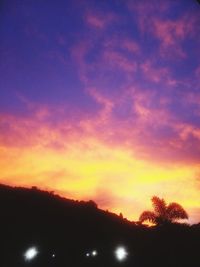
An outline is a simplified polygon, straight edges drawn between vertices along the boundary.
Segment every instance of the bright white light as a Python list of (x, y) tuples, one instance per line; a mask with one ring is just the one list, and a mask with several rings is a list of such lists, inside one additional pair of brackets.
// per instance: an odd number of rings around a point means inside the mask
[(52, 257), (55, 258), (55, 254), (52, 254)]
[(86, 257), (90, 257), (90, 256), (94, 257), (98, 255), (96, 254), (98, 254), (96, 250), (92, 250), (94, 251), (88, 252), (86, 253)]
[(37, 256), (38, 252), (37, 248), (36, 247), (32, 247), (30, 248), (24, 253), (24, 257), (26, 261), (29, 261), (33, 259)]
[(97, 251), (95, 250), (93, 251), (92, 252), (92, 256), (97, 256)]
[(115, 251), (115, 255), (117, 259), (117, 260), (122, 261), (126, 259), (128, 254), (125, 248), (123, 247), (118, 247)]

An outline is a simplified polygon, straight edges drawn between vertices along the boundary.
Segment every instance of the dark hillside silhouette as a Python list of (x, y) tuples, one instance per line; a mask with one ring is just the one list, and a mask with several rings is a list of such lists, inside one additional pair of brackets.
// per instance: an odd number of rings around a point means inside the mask
[[(92, 266), (99, 267), (115, 267), (113, 266), (142, 267), (150, 266), (159, 267), (184, 267), (199, 267), (200, 225), (189, 226), (187, 225), (175, 224), (164, 226), (150, 227), (140, 226), (112, 213), (100, 210), (94, 202), (76, 201), (62, 198), (50, 192), (42, 191), (34, 187), (31, 189), (17, 188), (1, 185), (0, 190), (0, 267), (22, 267), (26, 266), (39, 267), (61, 267), (65, 266), (76, 267)], [(127, 248), (128, 253), (127, 259), (121, 262), (116, 260), (114, 253), (117, 246), (123, 246)], [(33, 260), (29, 262), (24, 260), (24, 254), (27, 249), (34, 246), (38, 248), (38, 256)], [(92, 251), (97, 251), (97, 256), (86, 256)]]

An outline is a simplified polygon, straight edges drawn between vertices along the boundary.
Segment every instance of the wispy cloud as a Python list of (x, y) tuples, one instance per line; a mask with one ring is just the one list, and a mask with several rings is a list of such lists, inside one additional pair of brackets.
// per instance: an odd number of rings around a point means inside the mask
[(85, 22), (89, 25), (87, 26), (93, 27), (93, 28), (102, 30), (108, 27), (109, 25), (117, 20), (117, 15), (112, 12), (104, 12), (99, 10), (95, 10), (93, 9), (91, 10), (87, 10), (85, 16)]

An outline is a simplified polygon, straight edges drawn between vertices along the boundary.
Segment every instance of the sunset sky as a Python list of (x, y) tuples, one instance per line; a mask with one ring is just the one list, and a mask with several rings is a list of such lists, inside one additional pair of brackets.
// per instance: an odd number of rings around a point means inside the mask
[(0, 182), (16, 186), (37, 186), (43, 189), (52, 190), (65, 197), (81, 200), (93, 199), (100, 207), (117, 213), (122, 212), (123, 216), (136, 221), (143, 210), (151, 208), (151, 197), (155, 195), (165, 198), (167, 202), (179, 202), (190, 214), (190, 223), (200, 222), (200, 6), (196, 0), (169, 0), (165, 1), (151, 0), (69, 0), (65, 1), (45, 0), (12, 0), (1, 2), (0, 7), (0, 138)]

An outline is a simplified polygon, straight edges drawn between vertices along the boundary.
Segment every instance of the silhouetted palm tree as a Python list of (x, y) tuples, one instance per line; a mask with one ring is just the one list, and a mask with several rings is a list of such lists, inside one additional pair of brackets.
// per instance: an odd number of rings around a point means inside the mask
[(182, 219), (188, 219), (188, 215), (181, 205), (177, 203), (174, 203), (174, 202), (167, 205), (164, 199), (162, 199), (156, 196), (155, 196), (151, 198), (154, 210), (155, 211), (144, 211), (140, 216), (139, 221), (141, 222), (148, 221), (157, 224), (162, 224), (171, 223), (177, 220)]

